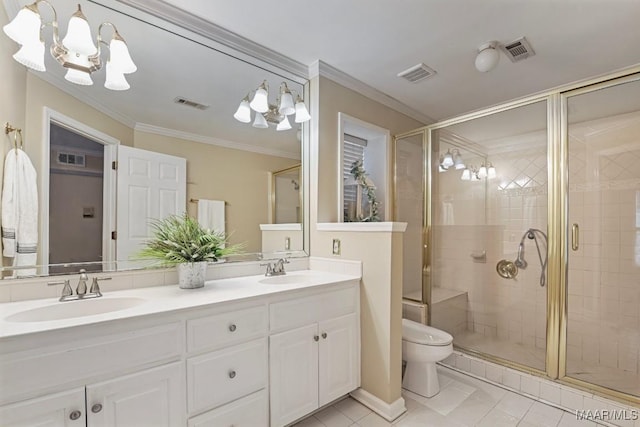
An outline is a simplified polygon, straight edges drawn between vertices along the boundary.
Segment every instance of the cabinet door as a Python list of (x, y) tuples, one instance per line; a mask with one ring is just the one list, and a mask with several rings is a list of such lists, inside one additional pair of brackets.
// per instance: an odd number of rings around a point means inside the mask
[(0, 425), (4, 426), (21, 427), (86, 427), (85, 402), (85, 392), (84, 387), (64, 392), (46, 396), (0, 407)]
[(184, 388), (184, 374), (179, 363), (174, 363), (164, 366), (107, 381), (86, 387), (88, 426), (95, 427), (172, 427), (186, 424)]
[(320, 341), (319, 350), (319, 405), (322, 406), (352, 391), (358, 387), (359, 379), (359, 350), (358, 321), (356, 313), (324, 321), (319, 324)]
[(303, 327), (271, 336), (270, 341), (270, 387), (271, 427), (283, 426), (309, 413), (318, 408), (318, 345), (317, 324)]

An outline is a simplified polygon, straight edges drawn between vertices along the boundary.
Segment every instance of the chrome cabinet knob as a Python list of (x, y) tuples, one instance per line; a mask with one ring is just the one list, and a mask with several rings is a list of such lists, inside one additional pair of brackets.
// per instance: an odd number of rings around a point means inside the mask
[(317, 341), (315, 342), (319, 341), (319, 337), (318, 335), (314, 335), (313, 339), (315, 340), (313, 341)]
[(321, 335), (323, 339), (326, 339), (327, 337), (327, 333), (325, 332), (324, 331)]
[(229, 331), (232, 332), (236, 331), (237, 328), (235, 324), (231, 324), (230, 326), (229, 324)]
[(75, 410), (70, 413), (69, 417), (71, 420), (75, 420), (79, 419), (82, 415), (82, 412), (78, 410)]
[(103, 408), (102, 404), (98, 403), (96, 403), (91, 407), (91, 411), (94, 413), (99, 413), (102, 409)]
[(228, 377), (232, 379), (236, 377), (236, 372), (235, 370), (231, 370), (228, 375), (230, 376)]

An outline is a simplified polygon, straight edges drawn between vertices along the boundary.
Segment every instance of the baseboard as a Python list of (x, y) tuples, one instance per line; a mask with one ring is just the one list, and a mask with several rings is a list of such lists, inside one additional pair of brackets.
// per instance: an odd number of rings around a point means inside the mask
[(406, 412), (405, 402), (402, 396), (392, 403), (387, 403), (370, 393), (360, 388), (359, 388), (350, 393), (353, 398), (376, 413), (390, 422), (394, 421), (396, 419), (401, 415)]

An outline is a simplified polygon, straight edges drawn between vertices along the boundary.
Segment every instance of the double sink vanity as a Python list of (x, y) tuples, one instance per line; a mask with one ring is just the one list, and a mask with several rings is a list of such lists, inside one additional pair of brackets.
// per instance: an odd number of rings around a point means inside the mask
[(275, 277), (253, 276), (208, 281), (203, 288), (187, 291), (171, 285), (103, 293), (101, 298), (64, 302), (52, 299), (0, 304), (0, 425), (109, 426), (217, 426), (281, 426), (289, 424), (360, 386), (360, 277), (312, 270), (302, 270)]

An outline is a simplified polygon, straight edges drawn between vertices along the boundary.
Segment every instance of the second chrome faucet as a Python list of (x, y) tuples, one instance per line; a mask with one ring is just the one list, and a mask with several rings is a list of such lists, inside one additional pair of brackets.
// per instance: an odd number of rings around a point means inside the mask
[(98, 282), (102, 280), (111, 280), (111, 277), (106, 277), (102, 278), (94, 277), (91, 286), (87, 294), (87, 282), (89, 278), (84, 269), (81, 269), (78, 283), (76, 287), (75, 296), (71, 287), (69, 279), (57, 282), (49, 282), (48, 285), (64, 285), (59, 301), (71, 301), (83, 299), (88, 299), (100, 297), (102, 296)]

